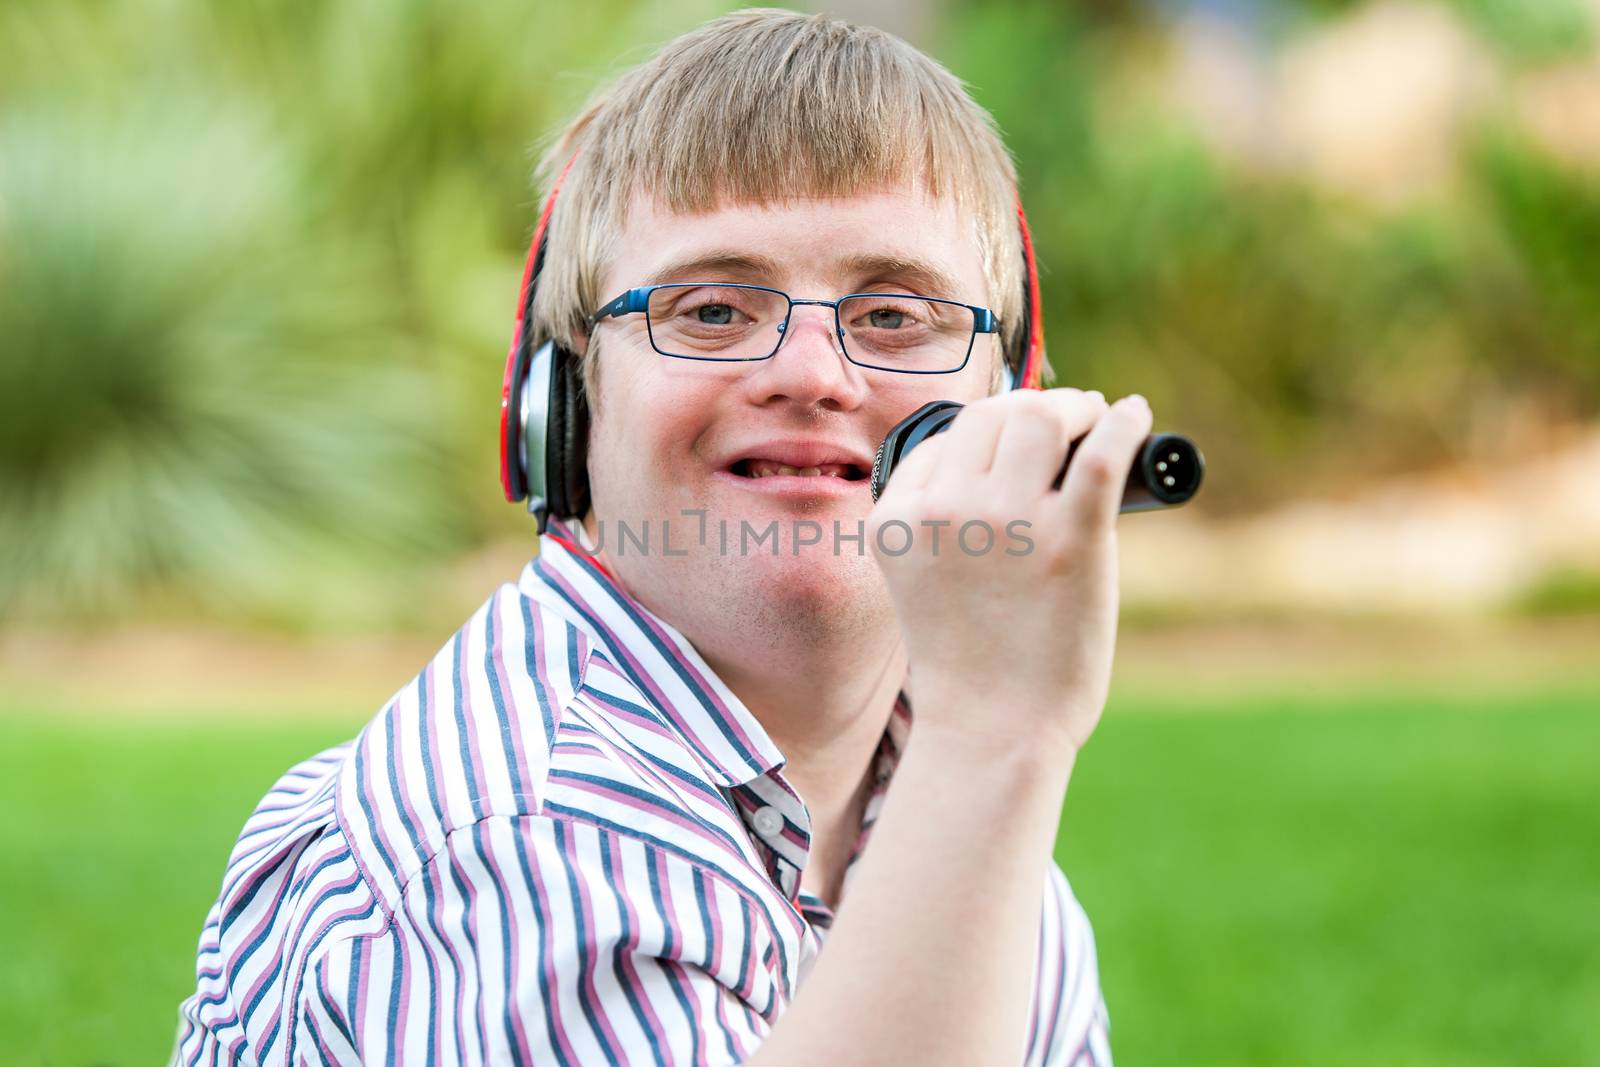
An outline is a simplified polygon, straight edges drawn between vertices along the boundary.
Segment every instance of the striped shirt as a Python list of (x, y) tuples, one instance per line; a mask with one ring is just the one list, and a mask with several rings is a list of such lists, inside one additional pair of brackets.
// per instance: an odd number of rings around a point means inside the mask
[[(255, 809), (235, 845), (199, 942), (196, 992), (182, 1003), (173, 1064), (414, 1062), (597, 1065), (739, 1064), (753, 1053), (792, 999), (825, 941), (833, 916), (825, 902), (799, 888), (809, 842), (808, 810), (782, 774), (784, 759), (757, 720), (677, 631), (630, 598), (598, 564), (549, 533), (516, 585), (505, 584), (356, 737), (290, 768)], [(1090, 926), (1054, 863), (1043, 885), (1026, 1065), (1109, 1065), (1108, 1032)], [(843, 884), (846, 897), (912, 722), (902, 691), (873, 760), (870, 802)]]

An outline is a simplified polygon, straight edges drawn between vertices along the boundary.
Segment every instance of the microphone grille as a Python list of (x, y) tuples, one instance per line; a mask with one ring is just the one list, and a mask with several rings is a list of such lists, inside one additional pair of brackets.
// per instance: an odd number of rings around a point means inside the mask
[(888, 439), (886, 438), (878, 447), (874, 457), (870, 479), (870, 489), (873, 502), (877, 502), (884, 486), (883, 473), (884, 458)]

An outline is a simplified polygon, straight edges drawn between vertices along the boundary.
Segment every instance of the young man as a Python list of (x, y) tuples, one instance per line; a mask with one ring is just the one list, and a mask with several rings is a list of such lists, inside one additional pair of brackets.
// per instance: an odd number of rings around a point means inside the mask
[[(580, 358), (590, 414), (587, 513), (552, 517), (535, 562), (496, 594), (357, 738), (291, 769), (246, 823), (200, 941), (197, 993), (184, 1003), (174, 1062), (444, 1062), (556, 1064), (1109, 1064), (1091, 929), (1050, 855), (1071, 769), (1106, 700), (1117, 612), (1115, 523), (1123, 479), (1152, 421), (1147, 405), (1067, 389), (996, 391), (1024, 344), (1024, 274), (1014, 170), (990, 123), (947, 71), (893, 37), (821, 17), (752, 10), (720, 19), (672, 43), (593, 102), (550, 153), (550, 174), (566, 173), (552, 210), (532, 329)], [(969, 404), (949, 430), (911, 451), (875, 507), (863, 477), (886, 431), (934, 398)], [(983, 552), (956, 550), (956, 531), (973, 521), (1026, 535)], [(1050, 489), (1071, 440), (1087, 433), (1062, 488)]]

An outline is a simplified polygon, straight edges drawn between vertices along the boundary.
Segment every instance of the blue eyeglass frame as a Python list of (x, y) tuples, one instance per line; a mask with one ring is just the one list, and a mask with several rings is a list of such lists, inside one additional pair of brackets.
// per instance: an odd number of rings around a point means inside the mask
[[(698, 287), (734, 288), (770, 293), (784, 297), (788, 305), (782, 322), (778, 328), (778, 340), (766, 355), (755, 357), (692, 356), (666, 352), (656, 344), (648, 315), (646, 319), (647, 332), (653, 349), (659, 354), (671, 358), (723, 363), (748, 362), (770, 359), (782, 345), (794, 306), (802, 305), (824, 306), (833, 308), (836, 331), (844, 357), (851, 363), (865, 368), (905, 374), (950, 374), (962, 370), (968, 362), (977, 335), (999, 333), (999, 319), (991, 309), (950, 300), (907, 293), (862, 292), (846, 294), (836, 300), (798, 299), (781, 290), (753, 284), (721, 282), (675, 282), (630, 288), (589, 315), (589, 325), (592, 329), (601, 319), (647, 312), (650, 295), (658, 289)], [(917, 370), (864, 363), (851, 356), (839, 312), (839, 305), (848, 299), (872, 296), (902, 297), (965, 308), (973, 313), (974, 328), (961, 364), (948, 370)]]

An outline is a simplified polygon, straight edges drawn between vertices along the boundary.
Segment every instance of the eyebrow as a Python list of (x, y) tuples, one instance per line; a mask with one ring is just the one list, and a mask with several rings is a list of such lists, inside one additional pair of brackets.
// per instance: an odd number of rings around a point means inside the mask
[(860, 255), (847, 258), (841, 265), (853, 277), (888, 280), (904, 283), (918, 295), (959, 299), (961, 286), (951, 274), (934, 264), (921, 260), (896, 256), (876, 255)]
[[(863, 280), (854, 284), (868, 284), (872, 281), (891, 281), (904, 284), (918, 295), (959, 299), (961, 286), (949, 272), (927, 261), (895, 255), (862, 254), (844, 258), (837, 265), (846, 275)], [(769, 283), (781, 273), (783, 268), (777, 260), (760, 254), (731, 250), (715, 250), (670, 262), (653, 273), (653, 279), (657, 284), (696, 280), (697, 276), (714, 273), (761, 279)]]
[(673, 261), (654, 272), (655, 283), (694, 280), (703, 273), (722, 273), (769, 278), (775, 277), (781, 269), (777, 261), (762, 255), (733, 251), (717, 250)]

